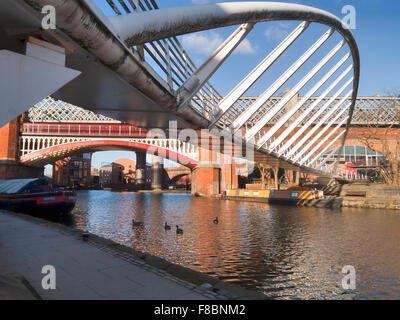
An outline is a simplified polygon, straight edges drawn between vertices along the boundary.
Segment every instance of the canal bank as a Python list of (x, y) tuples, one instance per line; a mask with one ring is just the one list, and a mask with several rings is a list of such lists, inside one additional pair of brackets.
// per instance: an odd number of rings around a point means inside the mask
[(380, 209), (400, 210), (400, 187), (394, 186), (376, 184), (360, 183), (355, 183), (353, 184), (343, 185), (339, 192), (341, 198), (343, 196), (343, 207), (361, 208)]
[[(222, 282), (215, 278), (169, 262), (155, 256), (132, 249), (103, 238), (90, 234), (88, 241), (84, 241), (82, 236), (83, 232), (63, 225), (38, 218), (25, 215), (0, 211), (0, 274), (9, 276), (13, 274), (26, 280), (37, 295), (44, 299), (164, 299), (185, 300), (198, 299), (202, 300), (251, 299), (266, 299), (266, 295)], [(41, 271), (45, 265), (54, 266), (56, 271), (56, 290), (43, 290), (42, 285), (42, 280), (45, 275)]]
[(342, 199), (335, 197), (324, 197), (323, 191), (319, 191), (308, 188), (294, 187), (296, 188), (284, 190), (262, 189), (240, 189), (226, 190), (225, 195), (224, 194), (221, 199), (228, 200), (258, 202), (263, 202), (271, 204), (286, 205), (301, 207), (303, 206), (308, 207), (335, 209), (339, 209), (342, 204)]
[[(315, 190), (321, 191), (295, 191), (267, 189), (239, 189), (227, 190), (224, 195), (218, 195), (213, 197), (227, 200), (251, 202), (263, 202), (272, 204), (289, 205), (333, 209), (337, 209), (341, 207), (372, 209), (379, 209), (400, 210), (400, 187), (380, 184), (360, 183), (352, 183), (343, 185), (339, 184), (327, 187), (318, 186)], [(307, 193), (312, 192), (321, 192), (319, 197), (310, 197)]]

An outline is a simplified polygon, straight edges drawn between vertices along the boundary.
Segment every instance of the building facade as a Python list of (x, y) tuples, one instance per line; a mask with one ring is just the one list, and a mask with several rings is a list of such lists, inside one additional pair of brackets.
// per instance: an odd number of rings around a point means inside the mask
[(112, 164), (108, 163), (103, 163), (99, 169), (99, 182), (102, 187), (110, 187), (112, 184), (112, 168), (113, 168)]
[(73, 156), (62, 159), (55, 162), (53, 166), (53, 174), (52, 176), (54, 181), (61, 186), (67, 187), (84, 188), (88, 187), (91, 182), (91, 153), (86, 153), (79, 156)]
[(126, 158), (122, 158), (115, 160), (112, 164), (112, 181), (113, 185), (128, 184), (133, 184), (135, 181), (136, 162), (134, 160)]

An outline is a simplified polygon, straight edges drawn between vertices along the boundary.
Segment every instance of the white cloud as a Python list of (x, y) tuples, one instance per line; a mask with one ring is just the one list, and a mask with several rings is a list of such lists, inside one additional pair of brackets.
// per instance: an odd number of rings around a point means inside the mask
[[(223, 43), (224, 39), (220, 34), (214, 31), (207, 31), (202, 33), (195, 33), (189, 34), (182, 36), (182, 40), (183, 46), (189, 50), (193, 50), (194, 52), (200, 54), (209, 55)], [(255, 50), (251, 43), (248, 39), (244, 39), (235, 50), (234, 53), (249, 54), (254, 54)]]
[(283, 22), (279, 22), (275, 24), (270, 23), (270, 26), (268, 26), (264, 33), (268, 40), (282, 40), (290, 33), (291, 29), (291, 23)]
[(190, 50), (192, 50), (199, 54), (211, 54), (224, 40), (218, 33), (211, 31), (202, 34), (196, 33), (189, 34), (182, 36), (182, 42), (184, 47)]
[(253, 47), (251, 43), (248, 39), (244, 39), (239, 45), (234, 52), (235, 53), (252, 54), (255, 52), (255, 48)]

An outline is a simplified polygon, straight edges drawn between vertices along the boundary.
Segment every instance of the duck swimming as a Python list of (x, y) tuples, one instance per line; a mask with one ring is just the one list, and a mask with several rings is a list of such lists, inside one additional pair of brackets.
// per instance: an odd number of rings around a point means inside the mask
[(132, 226), (143, 226), (144, 225), (143, 222), (139, 222), (134, 220), (133, 218), (132, 220)]
[(183, 234), (183, 230), (180, 228), (178, 227), (180, 226), (176, 225), (176, 233), (179, 234)]

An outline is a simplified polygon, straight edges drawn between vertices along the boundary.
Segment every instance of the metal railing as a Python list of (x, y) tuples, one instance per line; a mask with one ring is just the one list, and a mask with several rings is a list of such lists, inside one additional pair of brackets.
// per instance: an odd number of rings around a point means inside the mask
[(48, 135), (71, 136), (108, 136), (141, 137), (147, 137), (148, 130), (127, 124), (80, 124), (58, 123), (57, 124), (51, 123), (23, 123), (21, 129), (21, 133), (27, 135)]
[[(186, 81), (197, 69), (197, 67), (186, 52), (179, 40), (175, 37), (171, 37), (134, 46), (134, 50), (138, 53), (142, 60), (158, 71), (158, 75), (165, 81), (171, 92), (174, 92), (183, 85)], [(206, 118), (211, 119), (211, 112), (218, 107), (218, 103), (223, 99), (221, 95), (208, 81), (198, 93), (193, 97), (191, 107)], [(112, 10), (118, 15), (140, 12), (159, 9), (155, 0), (105, 0)]]

